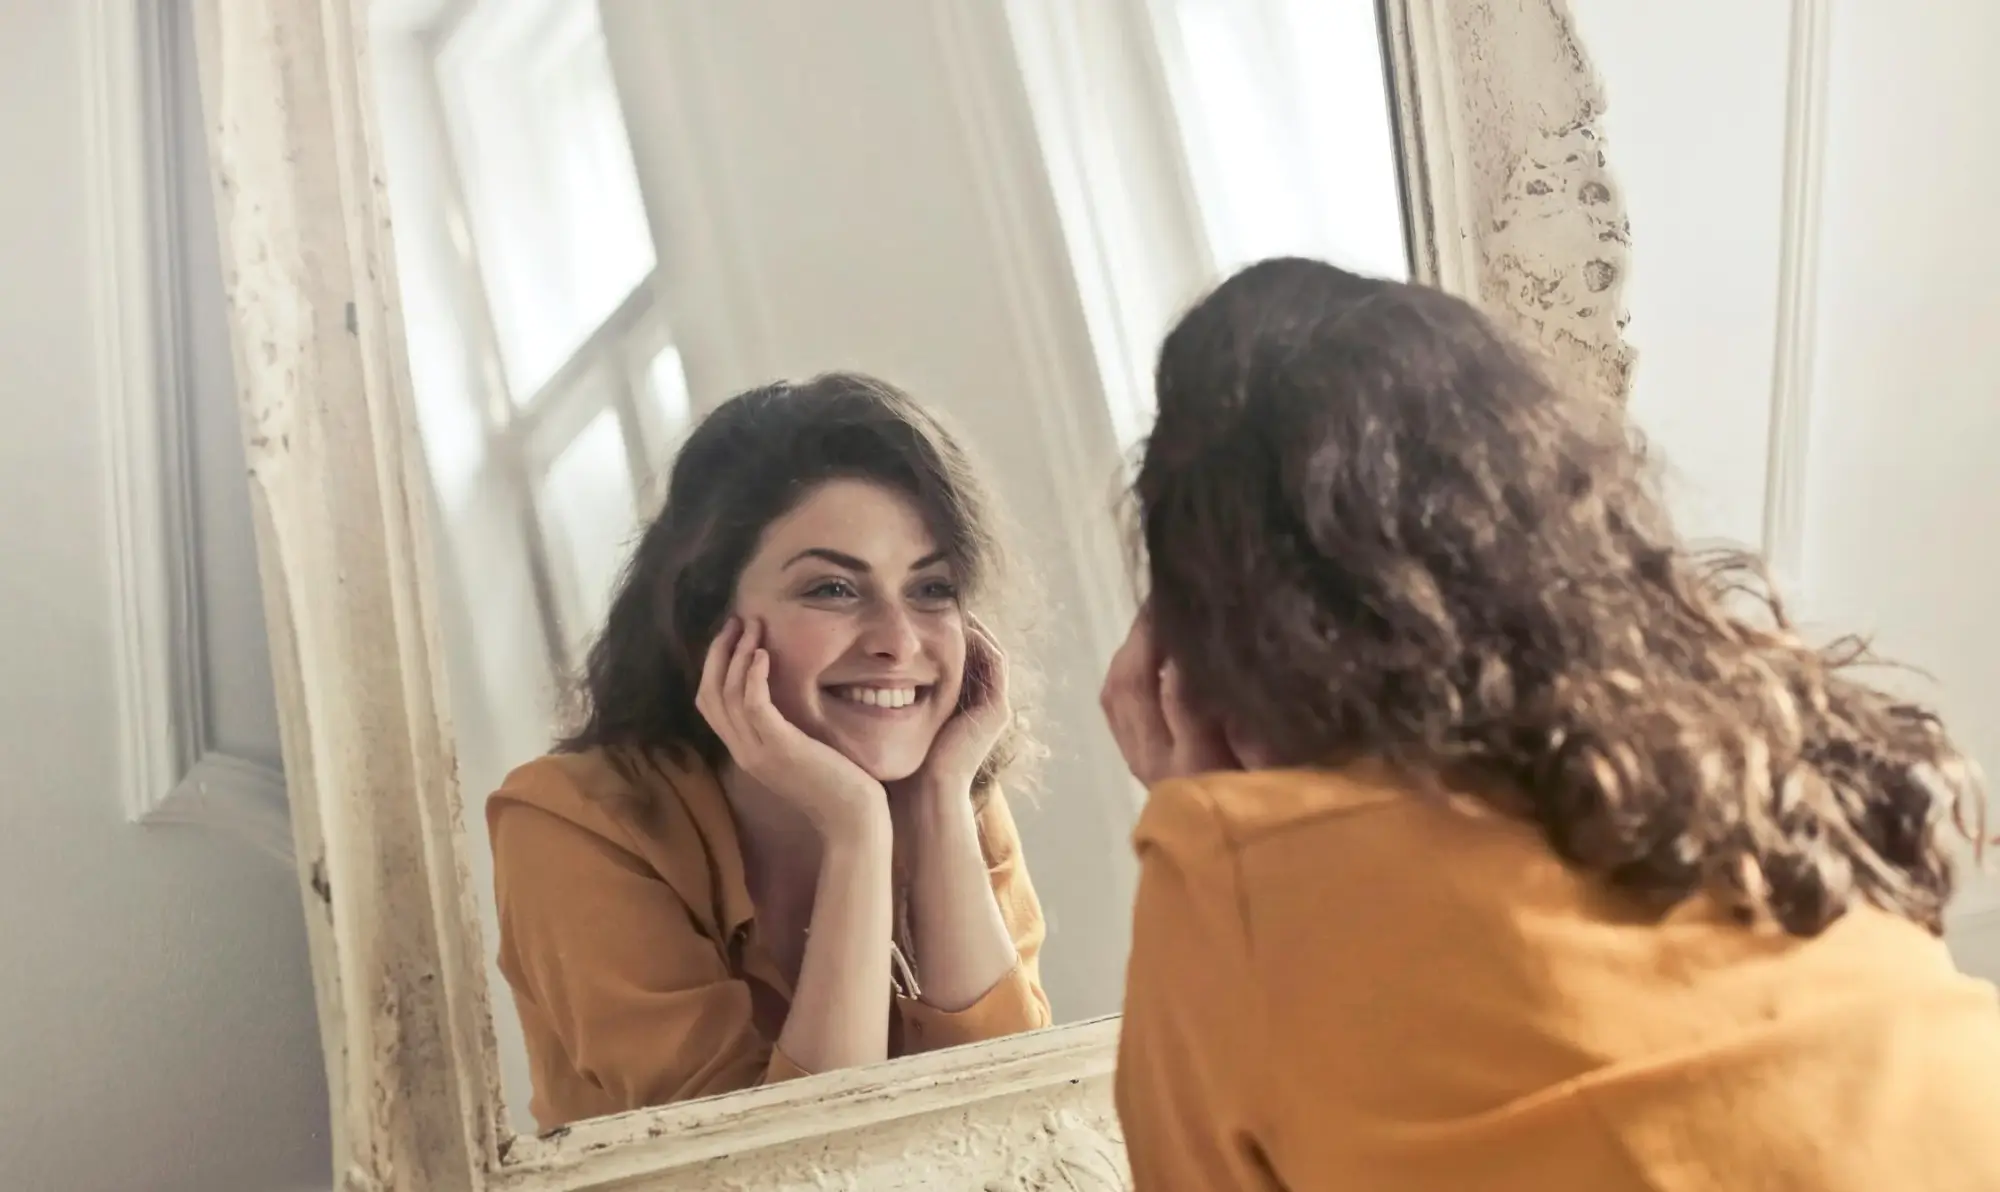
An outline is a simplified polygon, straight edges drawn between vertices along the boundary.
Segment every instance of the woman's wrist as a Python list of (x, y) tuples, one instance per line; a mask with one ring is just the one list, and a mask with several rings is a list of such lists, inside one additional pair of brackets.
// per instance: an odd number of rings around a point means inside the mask
[(976, 820), (970, 780), (935, 779), (920, 775), (901, 787), (893, 796), (897, 819), (909, 830), (922, 834), (972, 825)]
[(826, 809), (815, 821), (823, 846), (829, 851), (866, 852), (878, 849), (886, 853), (893, 845), (894, 829), (887, 801), (878, 791), (873, 798), (842, 802)]

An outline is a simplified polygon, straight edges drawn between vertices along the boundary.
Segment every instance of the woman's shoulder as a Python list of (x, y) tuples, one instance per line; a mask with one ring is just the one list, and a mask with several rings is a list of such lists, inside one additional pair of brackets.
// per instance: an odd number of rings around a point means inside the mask
[(693, 773), (686, 767), (651, 754), (597, 747), (578, 751), (551, 753), (514, 768), (487, 800), (486, 813), (490, 824), (518, 809), (531, 809), (616, 840), (646, 833), (646, 825), (658, 818), (662, 801), (678, 799), (677, 781), (683, 784)]
[(1215, 772), (1166, 781), (1151, 788), (1134, 837), (1142, 848), (1234, 850), (1268, 837), (1403, 803), (1412, 795), (1414, 785), (1385, 766), (1369, 763), (1330, 769), (1280, 769)]
[(487, 799), (486, 812), (497, 887), (553, 889), (551, 898), (560, 899), (603, 879), (619, 884), (627, 874), (666, 884), (713, 936), (718, 929), (714, 899), (718, 886), (740, 888), (740, 861), (728, 855), (734, 847), (727, 809), (713, 773), (698, 763), (683, 764), (657, 754), (599, 748), (550, 754), (516, 768)]

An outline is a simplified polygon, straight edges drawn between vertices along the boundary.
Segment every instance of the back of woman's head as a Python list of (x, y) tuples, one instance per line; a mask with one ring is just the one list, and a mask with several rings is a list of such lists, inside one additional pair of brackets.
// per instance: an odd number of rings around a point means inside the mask
[(1503, 775), (1559, 854), (1664, 910), (1702, 889), (1796, 934), (1815, 934), (1861, 900), (1938, 930), (1953, 884), (1946, 829), (1979, 812), (1980, 781), (1930, 713), (1859, 683), (1846, 668), (1864, 657), (1851, 640), (1817, 651), (1794, 634), (1748, 558), (1693, 558), (1672, 530), (1621, 408), (1561, 391), (1495, 325), (1465, 302), (1436, 290), (1360, 277), (1321, 262), (1280, 258), (1234, 275), (1188, 313), (1166, 339), (1158, 361), (1156, 422), (1136, 485), (1153, 635), (1200, 705), (1281, 765), (1309, 765), (1374, 754), (1423, 772), (1467, 766)]
[[(730, 614), (738, 581), (769, 527), (829, 480), (863, 480), (909, 499), (952, 571), (960, 600), (1005, 646), (1018, 582), (989, 493), (961, 446), (937, 418), (902, 391), (878, 379), (854, 373), (829, 373), (798, 383), (780, 382), (741, 394), (719, 405), (696, 426), (675, 458), (663, 507), (641, 536), (615, 591), (604, 627), (589, 652), (579, 686), (580, 724), (557, 747), (568, 752), (600, 747), (653, 750), (718, 766), (727, 757), (723, 744), (694, 706), (706, 651)], [(979, 787), (1033, 751), (1019, 717), (980, 772)], [(1017, 706), (1034, 691), (1034, 678), (1017, 650), (1010, 660), (1010, 684)]]

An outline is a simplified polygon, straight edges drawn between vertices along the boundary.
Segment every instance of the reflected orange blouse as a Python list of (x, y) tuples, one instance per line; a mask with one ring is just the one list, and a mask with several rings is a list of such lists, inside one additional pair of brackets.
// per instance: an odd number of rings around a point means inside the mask
[[(629, 754), (643, 787), (635, 787), (603, 751), (545, 757), (514, 771), (487, 803), (500, 934), (499, 959), (523, 1026), (534, 1090), (530, 1110), (544, 1131), (579, 1119), (734, 1091), (806, 1074), (774, 1046), (793, 993), (759, 937), (733, 818), (714, 773)], [(891, 998), (890, 1055), (928, 1051), (1045, 1027), (1051, 1016), (1037, 971), (1045, 927), (1007, 803), (995, 789), (977, 821), (995, 896), (1021, 959), (1015, 969), (971, 1007), (948, 1013), (909, 996)]]
[(1418, 795), (1383, 766), (1337, 772), (1258, 772), (1165, 783), (1155, 790), (1135, 835), (1142, 867), (1116, 1088), (1119, 1111), (1139, 1192), (1340, 1189), (1350, 1192), (1734, 1192), (1749, 1189), (1886, 1192), (2000, 1189), (2000, 1005), (1992, 986), (1959, 974), (1941, 942), (1911, 923), (1872, 909), (1856, 910), (1810, 942), (1737, 926), (1704, 900), (1658, 919), (1559, 862), (1536, 829), (1461, 800)]

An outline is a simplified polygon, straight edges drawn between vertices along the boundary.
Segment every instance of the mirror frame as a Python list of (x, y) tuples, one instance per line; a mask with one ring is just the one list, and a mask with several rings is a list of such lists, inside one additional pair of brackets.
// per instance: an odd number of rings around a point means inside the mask
[[(366, 61), (367, 0), (195, 0), (199, 63), (289, 798), (329, 1084), (336, 1187), (359, 1190), (810, 1187), (1015, 1189), (1130, 1186), (1111, 1095), (1118, 1020), (1106, 1019), (715, 1098), (591, 1120), (540, 1138), (512, 1134), (502, 1104), (485, 961), (468, 869), (432, 582), (433, 556)], [(1563, 0), (1381, 0), (1415, 276), (1476, 299), (1542, 348), (1560, 373), (1622, 401), (1634, 358), (1621, 337), (1630, 235), (1598, 132), (1604, 97)], [(985, 19), (1059, 21), (1057, 0), (990, 0)]]

